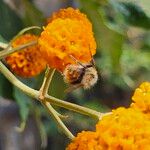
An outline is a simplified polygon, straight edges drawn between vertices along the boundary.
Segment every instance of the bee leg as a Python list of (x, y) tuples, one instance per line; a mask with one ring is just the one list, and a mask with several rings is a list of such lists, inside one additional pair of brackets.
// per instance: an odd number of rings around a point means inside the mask
[(78, 84), (76, 85), (72, 85), (64, 91), (66, 92), (64, 93), (70, 93), (75, 90), (83, 86), (82, 84)]
[(74, 57), (75, 56), (69, 55), (71, 58), (73, 60), (78, 64), (85, 68), (85, 66)]
[(90, 62), (94, 67), (95, 65), (95, 61), (92, 55), (91, 49), (89, 44), (89, 50), (91, 58), (92, 58)]
[(95, 65), (95, 61), (92, 56), (92, 60), (90, 62), (94, 67)]

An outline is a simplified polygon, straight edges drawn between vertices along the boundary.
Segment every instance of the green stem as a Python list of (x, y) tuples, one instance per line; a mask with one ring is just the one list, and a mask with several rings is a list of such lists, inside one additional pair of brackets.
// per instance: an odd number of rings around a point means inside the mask
[(64, 132), (65, 136), (66, 134), (68, 138), (72, 140), (74, 137), (73, 135), (64, 124), (57, 114), (55, 110), (50, 104), (49, 102), (43, 101), (42, 104), (46, 107), (48, 111), (54, 119), (58, 125), (59, 128), (60, 126), (60, 129)]
[(12, 42), (16, 40), (18, 37), (22, 35), (26, 32), (33, 29), (37, 29), (41, 30), (41, 27), (37, 26), (30, 26), (32, 27), (27, 27), (23, 29), (15, 36), (14, 36), (7, 46), (6, 49), (7, 51), (11, 46)]
[[(39, 98), (42, 102), (44, 100), (45, 96), (46, 95), (47, 95), (50, 84), (52, 80), (53, 76), (55, 72), (55, 70), (54, 68), (51, 72), (50, 69), (49, 67), (48, 67), (45, 73), (44, 79), (42, 85), (40, 89), (40, 94)], [(67, 117), (62, 115), (56, 111), (57, 115), (61, 118), (65, 118)]]
[(20, 36), (24, 34), (26, 32), (33, 29), (37, 29), (41, 30), (41, 27), (37, 26), (30, 26), (32, 27), (27, 27), (23, 29), (15, 36), (13, 38), (10, 43), (11, 43)]
[(62, 130), (68, 138), (72, 139), (74, 136), (72, 134), (67, 128), (60, 118), (62, 115), (57, 112), (51, 105), (50, 103), (45, 101), (45, 95), (47, 95), (49, 87), (53, 77), (55, 70), (54, 68), (52, 71), (51, 71), (49, 67), (48, 67), (45, 73), (45, 74), (44, 78), (43, 83), (40, 89), (40, 94), (39, 98), (41, 101), (41, 102), (47, 109), (50, 114), (54, 119), (58, 125)]
[(54, 105), (68, 109), (79, 113), (82, 114), (86, 115), (99, 120), (104, 114), (96, 111), (89, 108), (84, 107), (79, 105), (64, 101), (57, 98), (53, 97), (49, 95), (48, 95), (44, 97), (46, 98), (44, 99), (48, 102), (49, 102)]
[(51, 83), (53, 75), (54, 75), (55, 71), (55, 70), (54, 68), (51, 72), (50, 69), (49, 67), (48, 67), (45, 73), (45, 77), (44, 78), (43, 83), (40, 89), (41, 95), (41, 97), (45, 97), (45, 95), (47, 95), (50, 83)]
[(0, 71), (9, 81), (23, 92), (30, 96), (31, 97), (36, 98), (34, 99), (38, 99), (39, 91), (37, 91), (29, 87), (20, 81), (8, 70), (4, 64), (0, 61)]
[(8, 45), (8, 44), (1, 42), (0, 43), (0, 48), (4, 48), (3, 49), (7, 47)]
[[(25, 48), (29, 47), (29, 46), (32, 46), (37, 44), (37, 40), (21, 45), (15, 48), (10, 48), (8, 49), (7, 48), (1, 51), (0, 51), (0, 59), (1, 59), (15, 52), (19, 51), (20, 50), (24, 49)], [(6, 49), (7, 49), (7, 50)]]
[[(79, 105), (64, 101), (48, 95), (46, 95), (45, 98), (45, 100), (51, 103), (51, 104), (65, 108), (79, 113), (82, 114), (98, 119), (103, 115), (105, 114), (96, 111), (89, 108), (84, 107)], [(0, 64), (0, 70), (1, 72), (8, 80), (22, 91), (28, 95), (38, 100), (39, 100), (39, 98), (40, 92), (29, 87), (24, 84), (17, 79), (5, 66), (1, 61)]]

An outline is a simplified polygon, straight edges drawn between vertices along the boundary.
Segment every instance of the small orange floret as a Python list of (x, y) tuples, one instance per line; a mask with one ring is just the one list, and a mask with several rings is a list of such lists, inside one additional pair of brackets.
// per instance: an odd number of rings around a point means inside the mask
[(61, 9), (57, 12), (53, 13), (51, 17), (49, 18), (48, 19), (48, 23), (53, 22), (51, 21), (55, 20), (59, 18), (64, 19), (68, 19), (66, 18), (70, 19), (74, 19), (84, 21), (84, 23), (85, 23), (89, 26), (91, 26), (91, 24), (87, 17), (84, 13), (81, 13), (79, 9), (75, 9), (71, 7), (69, 7), (65, 9)]
[(96, 132), (86, 131), (82, 131), (80, 134), (79, 132), (76, 138), (75, 136), (75, 138), (71, 144), (70, 143), (66, 149), (67, 150), (100, 150), (98, 149), (97, 140), (97, 136)]
[[(6, 62), (9, 66), (12, 71), (13, 72), (18, 75), (22, 77), (32, 77), (37, 75), (42, 72), (45, 68), (46, 67), (46, 63), (44, 59), (41, 58), (41, 53), (40, 55), (39, 47), (38, 45), (34, 45), (24, 49), (18, 52), (16, 52), (6, 57)], [(28, 43), (35, 40), (38, 40), (38, 37), (34, 35), (28, 34), (26, 34), (19, 37), (14, 41), (13, 40), (12, 47), (14, 48), (20, 46), (20, 45)]]
[(90, 22), (85, 15), (78, 10), (78, 9), (69, 8), (67, 9), (62, 9), (56, 13), (53, 14), (49, 21), (49, 23), (44, 29), (39, 39), (39, 43), (41, 52), (48, 63), (50, 67), (55, 68), (60, 71), (63, 71), (66, 66), (66, 65), (75, 63), (70, 56), (70, 55), (74, 56), (77, 60), (84, 63), (89, 62), (90, 62), (91, 58), (91, 53), (93, 56), (96, 52), (96, 43), (93, 34), (92, 30), (92, 26)]
[(150, 114), (150, 82), (143, 82), (140, 86), (140, 87), (136, 89), (132, 98), (132, 100), (135, 102), (131, 104), (131, 107), (136, 108), (145, 113)]

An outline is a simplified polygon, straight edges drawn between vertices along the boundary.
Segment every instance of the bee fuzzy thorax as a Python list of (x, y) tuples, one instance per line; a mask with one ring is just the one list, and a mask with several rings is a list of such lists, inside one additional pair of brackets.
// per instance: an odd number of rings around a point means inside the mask
[(84, 89), (89, 89), (95, 85), (97, 83), (98, 77), (97, 71), (95, 67), (89, 67), (91, 68), (87, 68), (83, 77), (81, 84), (82, 84)]
[(98, 76), (96, 68), (91, 64), (89, 63), (85, 64), (82, 64), (84, 65), (78, 64), (71, 64), (67, 65), (63, 73), (64, 79), (65, 82), (73, 86), (80, 85), (85, 89), (89, 89), (96, 84), (97, 80), (98, 80)]

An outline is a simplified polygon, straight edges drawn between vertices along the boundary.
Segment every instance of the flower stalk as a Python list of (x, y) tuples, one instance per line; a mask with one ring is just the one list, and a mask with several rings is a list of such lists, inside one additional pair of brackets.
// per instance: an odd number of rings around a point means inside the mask
[[(46, 94), (44, 100), (49, 102), (53, 105), (54, 105), (65, 108), (66, 109), (74, 111), (79, 113), (82, 114), (95, 118), (99, 120), (99, 118), (103, 115), (105, 114), (103, 113), (101, 113), (96, 111), (89, 108), (88, 108), (75, 104), (61, 100), (47, 94), (47, 96)], [(17, 79), (6, 67), (1, 61), (0, 63), (0, 70), (1, 72), (9, 81), (23, 92), (29, 96), (37, 100), (39, 100), (40, 92), (36, 90), (29, 87)]]
[[(50, 95), (48, 95), (48, 91), (50, 84), (52, 80), (53, 74), (54, 76), (55, 69), (52, 70), (52, 72), (48, 66), (46, 73), (45, 71), (45, 76), (41, 87), (39, 91), (31, 88), (26, 85), (17, 79), (7, 68), (0, 60), (0, 71), (9, 81), (23, 92), (29, 96), (35, 99), (40, 101), (43, 106), (48, 110), (49, 114), (53, 117), (57, 124), (59, 128), (61, 128), (63, 133), (70, 139), (72, 140), (74, 137), (74, 135), (70, 132), (61, 119), (62, 118), (66, 118), (66, 116), (64, 116), (58, 113), (52, 106), (53, 105), (59, 106), (72, 111), (92, 117), (99, 120), (104, 114), (88, 108), (75, 104), (58, 99)], [(0, 45), (4, 50), (0, 51), (0, 59), (1, 59), (15, 52), (19, 51), (23, 49), (37, 44), (37, 40), (33, 40), (35, 41), (32, 41), (14, 48), (11, 47), (11, 44), (6, 44), (1, 42)], [(25, 32), (27, 29), (26, 30), (22, 30), (12, 41), (21, 34)]]
[(51, 72), (50, 69), (49, 67), (48, 67), (45, 73), (45, 77), (44, 78), (43, 83), (40, 89), (40, 93), (39, 98), (44, 107), (46, 107), (46, 108), (51, 116), (53, 117), (56, 122), (58, 126), (64, 133), (69, 139), (73, 139), (74, 137), (73, 135), (68, 129), (65, 125), (60, 118), (60, 116), (63, 116), (57, 112), (51, 105), (49, 102), (45, 101), (45, 95), (47, 95), (49, 87), (53, 77), (55, 70), (54, 68)]
[(8, 45), (4, 44), (3, 45), (2, 44), (1, 42), (1, 46), (3, 46), (4, 49), (5, 50), (0, 51), (0, 59), (1, 59), (15, 52), (19, 51), (23, 49), (37, 44), (37, 40), (33, 41), (32, 41), (28, 43), (24, 44), (21, 45), (15, 48), (13, 48), (9, 47), (8, 50), (6, 46)]
[(59, 117), (54, 109), (50, 104), (51, 103), (44, 101), (46, 102), (42, 102), (45, 107), (46, 107), (48, 111), (54, 119), (58, 125), (58, 127), (60, 127), (62, 131), (63, 131), (65, 135), (67, 135), (68, 138), (72, 140), (74, 137), (73, 135), (64, 124)]

